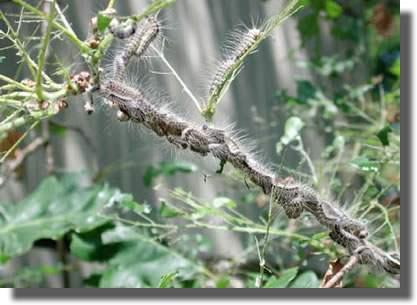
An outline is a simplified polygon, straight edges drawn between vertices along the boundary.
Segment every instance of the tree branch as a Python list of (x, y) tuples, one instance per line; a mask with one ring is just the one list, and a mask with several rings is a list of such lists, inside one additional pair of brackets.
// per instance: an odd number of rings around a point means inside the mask
[(352, 255), (349, 259), (347, 263), (343, 266), (341, 270), (340, 270), (328, 281), (324, 285), (322, 288), (332, 288), (336, 286), (342, 279), (345, 274), (351, 271), (354, 267), (356, 265), (359, 263), (359, 257), (356, 255)]

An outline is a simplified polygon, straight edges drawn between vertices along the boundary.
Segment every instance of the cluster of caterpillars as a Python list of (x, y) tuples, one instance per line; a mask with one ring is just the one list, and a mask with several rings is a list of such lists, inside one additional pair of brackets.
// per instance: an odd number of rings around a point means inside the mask
[[(229, 163), (240, 171), (255, 184), (262, 188), (265, 194), (271, 195), (273, 203), (282, 207), (289, 218), (299, 218), (304, 211), (311, 213), (321, 225), (325, 226), (330, 232), (329, 237), (345, 248), (353, 255), (357, 255), (362, 263), (375, 265), (382, 268), (391, 273), (400, 273), (400, 263), (397, 256), (384, 252), (367, 241), (368, 232), (364, 222), (353, 219), (335, 206), (330, 201), (322, 200), (314, 190), (307, 186), (296, 182), (291, 179), (280, 179), (256, 161), (250, 154), (245, 152), (237, 139), (223, 130), (211, 127), (206, 124), (199, 126), (169, 111), (162, 109), (150, 101), (140, 89), (129, 87), (124, 81), (126, 69), (132, 57), (141, 57), (146, 51), (160, 32), (160, 26), (157, 18), (151, 16), (146, 18), (138, 25), (132, 23), (120, 25), (115, 18), (110, 27), (110, 31), (117, 37), (126, 40), (125, 46), (120, 53), (116, 55), (113, 64), (113, 74), (109, 77), (104, 77), (97, 89), (99, 94), (118, 108), (118, 119), (129, 120), (142, 124), (180, 149), (188, 149), (203, 156), (211, 155), (220, 161), (220, 173), (225, 164)], [(256, 36), (261, 34), (261, 30), (250, 29), (241, 40), (242, 44), (238, 48), (234, 56), (226, 59), (225, 64), (216, 74), (210, 90), (216, 90), (216, 86), (222, 83), (221, 75), (227, 66), (237, 59), (241, 53), (246, 51), (250, 43), (254, 43)]]

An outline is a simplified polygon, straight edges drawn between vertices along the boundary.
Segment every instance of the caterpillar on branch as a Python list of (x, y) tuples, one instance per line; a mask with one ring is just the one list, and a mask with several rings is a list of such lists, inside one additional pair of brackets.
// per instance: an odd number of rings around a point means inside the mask
[[(121, 120), (130, 120), (144, 126), (180, 149), (187, 149), (204, 157), (210, 155), (219, 160), (221, 166), (220, 173), (225, 163), (229, 163), (262, 189), (265, 194), (270, 195), (274, 204), (282, 207), (289, 218), (298, 218), (305, 212), (310, 213), (322, 225), (328, 229), (330, 238), (345, 248), (350, 254), (358, 256), (361, 263), (374, 265), (394, 274), (400, 273), (400, 262), (398, 256), (386, 253), (372, 244), (367, 240), (368, 231), (364, 223), (349, 216), (329, 201), (321, 198), (317, 192), (304, 184), (296, 183), (291, 179), (281, 179), (256, 160), (253, 155), (245, 151), (240, 141), (227, 131), (205, 125), (199, 126), (190, 121), (167, 110), (161, 109), (140, 90), (132, 87), (123, 82), (127, 67), (132, 57), (142, 57), (160, 32), (160, 26), (156, 17), (149, 17), (140, 25), (135, 25), (120, 34), (114, 28), (110, 29), (117, 37), (128, 39), (121, 53), (115, 57), (113, 65), (113, 78), (103, 78), (97, 89), (98, 94), (112, 103), (119, 109), (118, 116)], [(222, 84), (223, 74), (227, 73), (234, 62), (251, 49), (261, 31), (256, 29), (250, 29), (242, 38), (235, 50), (223, 63), (219, 68), (210, 86), (210, 93), (214, 94)]]

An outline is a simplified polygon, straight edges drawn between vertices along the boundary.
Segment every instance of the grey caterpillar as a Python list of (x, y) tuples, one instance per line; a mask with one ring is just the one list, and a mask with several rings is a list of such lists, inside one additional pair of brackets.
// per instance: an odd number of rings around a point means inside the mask
[(118, 20), (113, 18), (114, 24), (110, 26), (110, 32), (117, 37), (123, 39), (130, 37), (126, 44), (122, 49), (121, 54), (117, 54), (113, 62), (113, 78), (118, 81), (122, 81), (126, 73), (126, 69), (132, 56), (142, 57), (151, 44), (155, 39), (160, 31), (160, 24), (156, 17), (146, 17), (143, 25), (137, 30), (137, 25), (131, 22), (125, 27), (118, 26)]
[(220, 87), (221, 85), (224, 81), (226, 75), (233, 65), (234, 65), (235, 61), (230, 59), (229, 59), (222, 61), (219, 65), (209, 86), (209, 94), (214, 94), (218, 92), (216, 92)]
[(253, 28), (251, 29), (250, 29), (242, 36), (240, 41), (237, 45), (234, 51), (231, 55), (232, 59), (234, 59), (236, 62), (255, 45), (262, 33), (261, 29)]
[(260, 29), (254, 28), (248, 30), (244, 33), (235, 38), (239, 42), (231, 47), (231, 54), (225, 55), (226, 59), (220, 62), (220, 63), (209, 86), (209, 95), (217, 95), (221, 90), (230, 75), (228, 75), (233, 69), (234, 67), (242, 58), (256, 43), (262, 32)]
[[(154, 131), (157, 135), (162, 136), (170, 137), (169, 140), (174, 141), (174, 138), (180, 138), (184, 137), (184, 131), (189, 127), (187, 123), (172, 113), (161, 111), (149, 102), (141, 91), (114, 80), (105, 80), (100, 87), (100, 92), (102, 96), (119, 107), (120, 111), (130, 118), (132, 120), (143, 124), (150, 129)], [(119, 119), (127, 120), (126, 117), (119, 114)], [(183, 147), (183, 143), (178, 140), (176, 143)]]
[(160, 31), (160, 25), (156, 17), (151, 16), (145, 18), (143, 25), (141, 25), (140, 29), (135, 32), (129, 40), (124, 50), (123, 56), (128, 60), (134, 55), (141, 57), (146, 51), (150, 45), (156, 38)]

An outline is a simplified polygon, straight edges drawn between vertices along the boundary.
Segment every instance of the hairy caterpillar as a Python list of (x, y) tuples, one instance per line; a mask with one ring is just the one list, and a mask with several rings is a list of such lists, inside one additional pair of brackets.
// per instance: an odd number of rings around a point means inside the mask
[(331, 230), (336, 226), (340, 227), (343, 230), (361, 239), (368, 237), (368, 232), (365, 224), (360, 221), (353, 219), (347, 215), (341, 210), (336, 208), (333, 204), (325, 200), (321, 200), (316, 192), (308, 186), (295, 183), (295, 182), (287, 179), (274, 185), (274, 189), (272, 195), (274, 202), (283, 207), (285, 212), (289, 218), (298, 218), (304, 210), (306, 210), (313, 214), (319, 223)]
[(359, 259), (362, 264), (371, 264), (390, 273), (395, 274), (400, 274), (400, 256), (396, 253), (387, 253), (383, 251), (375, 246), (371, 244), (365, 239), (360, 239), (353, 235), (345, 232), (338, 226), (335, 226), (329, 235), (333, 240), (345, 248), (353, 255), (357, 255)]
[(251, 28), (253, 29), (249, 29), (244, 35), (243, 34), (240, 41), (237, 45), (234, 52), (233, 52), (231, 56), (233, 60), (237, 61), (255, 45), (260, 36), (261, 36), (262, 32), (261, 30), (256, 28)]
[[(128, 120), (141, 124), (180, 149), (186, 149), (204, 156), (211, 155), (220, 160), (221, 170), (226, 162), (243, 172), (252, 182), (262, 188), (265, 194), (270, 194), (274, 204), (282, 206), (289, 218), (297, 218), (305, 211), (311, 213), (319, 223), (329, 229), (331, 238), (336, 242), (344, 247), (351, 253), (359, 253), (362, 262), (381, 266), (389, 272), (399, 272), (399, 264), (393, 256), (388, 256), (382, 251), (367, 242), (367, 229), (363, 223), (352, 218), (336, 207), (329, 201), (321, 200), (316, 192), (307, 186), (295, 183), (289, 180), (279, 180), (274, 173), (265, 168), (255, 159), (251, 153), (245, 151), (241, 142), (238, 138), (222, 129), (211, 127), (205, 124), (199, 126), (171, 112), (159, 107), (140, 90), (128, 85), (123, 81), (126, 67), (133, 55), (142, 55), (159, 32), (159, 25), (154, 17), (149, 17), (143, 26), (131, 36), (121, 54), (115, 57), (113, 66), (115, 70), (113, 79), (104, 79), (100, 84), (98, 91), (101, 96), (110, 101), (119, 109), (118, 118), (123, 121)], [(228, 60), (233, 63), (237, 61), (252, 48), (261, 34), (261, 30), (249, 30), (247, 36), (236, 48), (236, 52), (231, 55)], [(222, 67), (223, 73), (229, 73), (229, 67)], [(227, 81), (221, 79), (222, 72), (217, 76), (218, 82)], [(221, 89), (214, 87), (215, 92)]]
[(255, 45), (262, 32), (261, 30), (256, 28), (252, 28), (243, 33), (236, 44), (232, 47), (230, 47), (231, 51), (231, 54), (226, 55), (226, 59), (220, 62), (220, 63), (209, 86), (209, 94), (211, 95), (219, 93), (221, 89), (225, 84), (229, 75), (228, 75), (239, 62), (244, 55)]
[(226, 75), (233, 66), (235, 62), (235, 61), (230, 59), (226, 59), (220, 63), (214, 75), (209, 87), (209, 94), (212, 94), (216, 92), (220, 87), (224, 81)]
[(134, 55), (140, 58), (143, 56), (160, 31), (160, 24), (156, 17), (151, 16), (145, 18), (145, 19), (138, 29), (136, 24), (129, 20), (122, 25), (120, 25), (117, 19), (113, 19), (109, 27), (109, 31), (116, 37), (123, 39), (130, 38), (125, 46), (121, 49), (120, 54), (117, 54), (113, 62), (113, 78), (118, 81), (122, 81), (126, 73), (125, 71), (130, 60)]
[(141, 57), (145, 52), (154, 39), (156, 38), (160, 30), (160, 25), (156, 17), (146, 17), (143, 23), (140, 27), (130, 38), (125, 48), (122, 56), (126, 63), (128, 62), (130, 58), (134, 55)]

